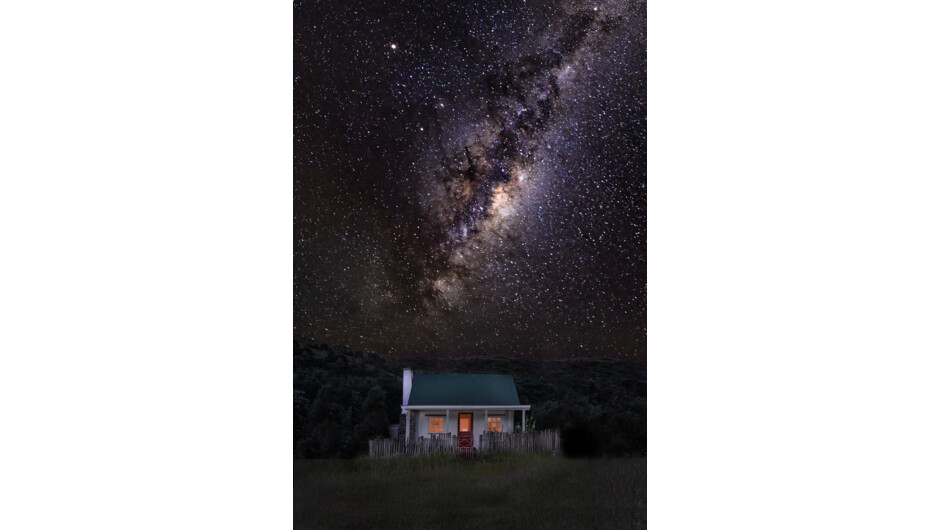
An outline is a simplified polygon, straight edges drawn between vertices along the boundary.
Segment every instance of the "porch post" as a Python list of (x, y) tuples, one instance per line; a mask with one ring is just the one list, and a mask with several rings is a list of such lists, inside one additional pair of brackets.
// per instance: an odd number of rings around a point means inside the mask
[(406, 410), (406, 423), (405, 440), (406, 444), (409, 441), (410, 437), (410, 427), (411, 419), (410, 421), (411, 412), (410, 410)]
[[(488, 409), (484, 409), (484, 422), (483, 431), (485, 437), (489, 431), (488, 430)], [(493, 448), (489, 447), (486, 449), (493, 450), (491, 449)]]
[(522, 411), (522, 425), (521, 432), (525, 432), (525, 426), (526, 428), (525, 419), (526, 412), (524, 408)]

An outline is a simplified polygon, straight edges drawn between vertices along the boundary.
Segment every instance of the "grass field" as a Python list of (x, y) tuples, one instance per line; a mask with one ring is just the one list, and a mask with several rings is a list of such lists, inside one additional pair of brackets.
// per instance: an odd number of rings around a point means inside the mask
[(573, 460), (558, 456), (524, 454), (486, 455), (473, 461), (445, 457), (403, 458), (383, 460), (299, 460), (294, 462), (294, 529), (319, 528), (405, 528), (428, 529), (495, 528), (532, 529), (595, 528), (640, 529), (646, 527), (646, 458), (621, 458), (586, 460)]

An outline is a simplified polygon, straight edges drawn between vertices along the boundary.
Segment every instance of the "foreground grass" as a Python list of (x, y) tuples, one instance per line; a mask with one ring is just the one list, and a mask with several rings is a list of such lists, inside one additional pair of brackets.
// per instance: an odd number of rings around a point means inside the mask
[(406, 458), (383, 460), (307, 460), (294, 462), (294, 528), (444, 528), (451, 529), (488, 527), (495, 524), (503, 528), (534, 529), (570, 528), (646, 528), (646, 458), (571, 460), (559, 456), (510, 454), (489, 456), (472, 461), (444, 457)]

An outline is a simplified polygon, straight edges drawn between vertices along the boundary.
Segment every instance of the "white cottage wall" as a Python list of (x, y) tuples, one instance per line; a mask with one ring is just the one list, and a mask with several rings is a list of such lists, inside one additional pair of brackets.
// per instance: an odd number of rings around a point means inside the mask
[[(430, 421), (430, 417), (446, 414), (446, 411), (440, 410), (432, 410), (430, 411), (418, 411), (417, 415), (416, 415), (418, 423), (416, 432), (418, 437), (429, 437)], [(445, 417), (444, 432), (446, 433), (450, 432), (456, 434), (457, 430), (456, 425), (456, 417), (453, 412), (450, 414), (451, 418)]]
[[(466, 411), (454, 408), (448, 412), (442, 410), (416, 411), (417, 424), (416, 429), (416, 437), (428, 437), (430, 433), (430, 417), (445, 414), (444, 432), (454, 435), (458, 435), (458, 414), (462, 412), (473, 412), (473, 439), (474, 447), (479, 447), (479, 435), (486, 431), (487, 421), (487, 416), (483, 410)], [(490, 415), (501, 415), (501, 432), (512, 432), (514, 412), (503, 409), (494, 409), (489, 411)]]

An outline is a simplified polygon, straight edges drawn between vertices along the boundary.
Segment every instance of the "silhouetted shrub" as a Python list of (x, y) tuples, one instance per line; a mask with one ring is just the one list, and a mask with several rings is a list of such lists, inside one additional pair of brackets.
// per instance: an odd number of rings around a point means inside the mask
[(590, 424), (586, 422), (581, 421), (567, 425), (561, 431), (561, 439), (562, 450), (567, 457), (590, 457), (597, 456), (599, 451), (599, 442), (595, 433)]

